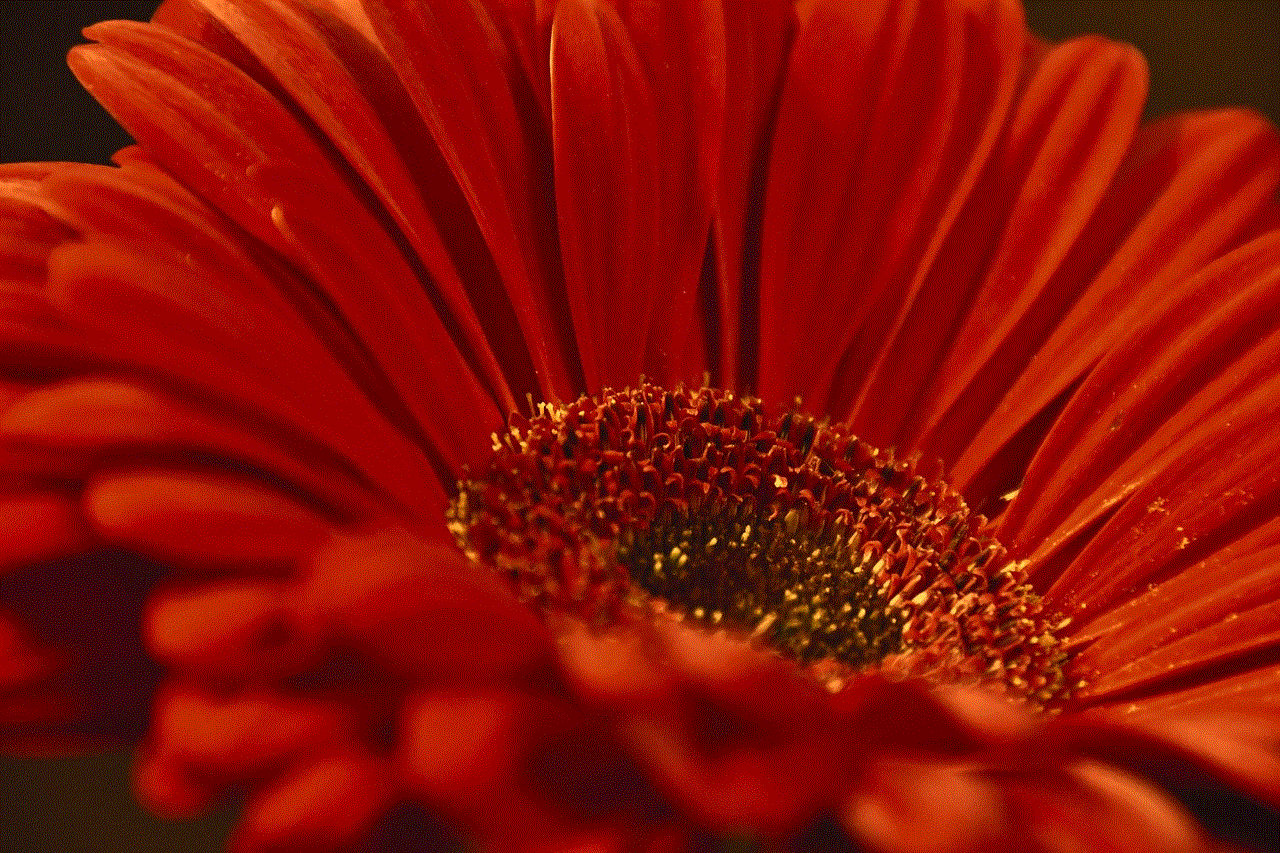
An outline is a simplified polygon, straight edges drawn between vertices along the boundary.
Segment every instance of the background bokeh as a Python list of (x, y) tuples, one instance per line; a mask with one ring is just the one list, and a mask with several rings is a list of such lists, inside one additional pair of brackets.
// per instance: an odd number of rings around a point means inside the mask
[[(1231, 104), (1248, 105), (1280, 123), (1280, 0), (1026, 0), (1028, 18), (1034, 31), (1053, 41), (1093, 31), (1135, 44), (1147, 55), (1151, 69), (1150, 114)], [(80, 29), (96, 21), (114, 18), (147, 19), (157, 3), (134, 0), (94, 2), (38, 0), (0, 0), (0, 162), (31, 160), (67, 160), (107, 162), (110, 154), (130, 140), (77, 84), (63, 62), (68, 47), (81, 41)], [(153, 820), (140, 811), (128, 795), (128, 755), (111, 753), (52, 762), (0, 759), (0, 851), (16, 853), (159, 853), (211, 853), (222, 851), (231, 818), (230, 808), (206, 819), (172, 824)]]

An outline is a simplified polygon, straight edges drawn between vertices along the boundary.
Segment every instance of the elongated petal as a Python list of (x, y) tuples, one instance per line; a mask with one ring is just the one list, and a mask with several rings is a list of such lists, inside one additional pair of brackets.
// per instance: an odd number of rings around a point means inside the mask
[[(5, 186), (5, 194), (30, 202), (29, 218), (65, 221), (84, 237), (49, 247), (42, 290), (50, 316), (63, 315), (52, 323), (23, 322), (9, 332), (7, 361), (24, 366), (63, 364), (79, 351), (78, 370), (104, 369), (164, 378), (161, 384), (182, 386), (186, 395), (221, 401), (264, 432), (277, 432), (282, 421), (310, 436), (303, 445), (335, 447), (408, 506), (416, 502), (409, 494), (439, 491), (439, 480), (419, 476), (421, 453), (386, 423), (326, 349), (346, 357), (340, 330), (305, 302), (296, 309), (288, 303), (296, 280), (253, 252), (220, 218), (151, 167), (133, 161), (123, 169), (62, 166), (37, 180), (14, 181)], [(71, 420), (66, 427), (84, 433), (91, 422)], [(379, 449), (370, 454), (366, 437), (380, 434)], [(259, 411), (256, 417), (245, 418), (245, 407)]]
[[(1013, 349), (1008, 343), (1019, 323), (1048, 289), (1052, 279), (1094, 215), (1123, 160), (1137, 127), (1138, 111), (1146, 93), (1145, 68), (1139, 55), (1126, 47), (1081, 40), (1050, 51), (1033, 77), (1009, 129), (1010, 147), (1000, 152), (999, 168), (1026, 168), (1020, 180), (1021, 194), (1013, 202), (989, 265), (959, 321), (931, 385), (919, 400), (923, 406), (907, 434), (915, 437), (937, 412), (950, 408), (1000, 348)], [(1040, 111), (1053, 110), (1052, 119)]]
[(1126, 152), (1137, 126), (1146, 89), (1145, 67), (1134, 49), (1086, 38), (1049, 50), (1029, 80), (1010, 116), (1010, 122), (965, 207), (890, 339), (856, 404), (852, 419), (874, 444), (917, 447), (921, 427), (937, 407), (948, 405), (990, 353), (1006, 318), (1022, 317), (1035, 293), (1040, 292), (1097, 207)]
[[(971, 441), (955, 463), (954, 478), (959, 484), (997, 479), (1000, 453), (1010, 447), (1017, 458), (1027, 459), (1036, 447), (1018, 436), (1047, 406), (1050, 413), (1099, 359), (1132, 329), (1183, 297), (1180, 282), (1249, 239), (1258, 228), (1275, 221), (1274, 192), (1280, 177), (1280, 139), (1273, 128), (1251, 115), (1227, 111), (1173, 117), (1143, 129), (1097, 214), (1055, 276), (1061, 281), (1090, 281), (1084, 292), (1074, 293), (1067, 286), (1051, 289), (1073, 304), (1050, 301), (1032, 310), (1026, 333), (1044, 337), (1039, 340), (1024, 338), (1020, 345), (1037, 357), (996, 359), (974, 391), (933, 429), (939, 448), (958, 448)], [(979, 489), (1009, 489), (1018, 483), (1006, 481)], [(991, 412), (975, 436), (976, 417)], [(1233, 187), (1224, 199), (1223, 185)]]
[(552, 32), (552, 107), (559, 229), (566, 281), (587, 388), (595, 394), (604, 387), (628, 387), (642, 375), (653, 291), (657, 283), (658, 219), (661, 208), (651, 189), (658, 181), (657, 131), (653, 89), (645, 80), (636, 51), (619, 17), (606, 5), (586, 0), (569, 0), (558, 5)]
[(91, 533), (79, 508), (79, 501), (64, 492), (48, 491), (8, 493), (0, 497), (0, 567), (70, 556), (87, 548), (92, 541)]
[[(1059, 577), (1047, 596), (1053, 605), (1089, 613), (1122, 601), (1147, 582), (1158, 582), (1224, 546), (1274, 515), (1280, 481), (1271, 436), (1278, 413), (1275, 403), (1280, 383), (1273, 380), (1224, 411), (1222, 420), (1205, 424), (1190, 434), (1185, 444), (1174, 446), (1153, 477), (1131, 495)], [(1105, 578), (1094, 566), (1111, 567)], [(1225, 467), (1217, 458), (1230, 459)]]
[(106, 474), (95, 479), (85, 493), (87, 514), (108, 538), (157, 557), (178, 562), (202, 559), (230, 563), (245, 561), (286, 565), (309, 553), (333, 528), (323, 518), (280, 493), (249, 481), (215, 473), (135, 469), (121, 474)]
[(1274, 267), (1280, 256), (1280, 233), (1262, 237), (1212, 266), (1188, 284), (1098, 365), (1059, 419), (1040, 452), (1043, 461), (1032, 466), (1023, 482), (1029, 496), (1042, 494), (1044, 499), (1016, 501), (1001, 523), (1007, 541), (1017, 549), (1034, 540), (1042, 558), (1076, 531), (1096, 521), (1158, 471), (1158, 462), (1191, 430), (1227, 420), (1223, 410), (1265, 380), (1280, 343), (1274, 324), (1275, 303), (1280, 297), (1280, 277)]
[(1280, 574), (1274, 568), (1280, 549), (1269, 548), (1208, 570), (1202, 563), (1150, 588), (1148, 592), (1091, 620), (1075, 632), (1074, 641), (1085, 646), (1076, 656), (1077, 671), (1088, 676), (1086, 685), (1077, 692), (1077, 700), (1088, 702), (1131, 700), (1152, 692), (1161, 681), (1182, 684), (1221, 679), (1234, 668), (1251, 666), (1280, 650)]
[(745, 389), (757, 388), (760, 211), (764, 193), (769, 147), (786, 60), (797, 25), (793, 5), (785, 1), (753, 4), (727, 4), (724, 10), (727, 60), (726, 102), (733, 105), (733, 119), (725, 121), (713, 238), (718, 267), (716, 300), (719, 352), (712, 384)]
[[(1255, 709), (1251, 711), (1220, 704), (1221, 694), (1196, 708), (1194, 702), (1174, 709), (1142, 702), (1092, 709), (1085, 714), (1067, 716), (1049, 726), (1048, 739), (1118, 766), (1132, 766), (1174, 789), (1232, 791), (1280, 809), (1280, 730), (1273, 709)], [(1280, 680), (1273, 672), (1269, 679), (1272, 690)]]
[(327, 697), (284, 696), (272, 691), (211, 692), (181, 681), (167, 686), (158, 694), (150, 740), (135, 772), (135, 785), (140, 796), (153, 807), (172, 814), (188, 815), (204, 808), (230, 784), (272, 773), (285, 760), (309, 753), (332, 751), (358, 737), (376, 714), (376, 704), (353, 696)]
[[(462, 408), (482, 414), (493, 407), (455, 347), (400, 252), (329, 164), (328, 155), (271, 95), (232, 66), (190, 42), (155, 27), (118, 25), (93, 30), (104, 44), (79, 51), (75, 65), (91, 87), (121, 112), (121, 120), (174, 170), (237, 218), (247, 229), (294, 260), (312, 276), (362, 338), (379, 370), (396, 392), (377, 399), (383, 406), (407, 406), (419, 430), (434, 431), (439, 420), (423, 417), (422, 407), (445, 391), (468, 395)], [(353, 284), (371, 277), (374, 266), (389, 284), (379, 300), (361, 299)], [(465, 431), (452, 430), (449, 442), (438, 431), (433, 437), (436, 452), (446, 456)], [(191, 159), (196, 147), (178, 137), (179, 129), (208, 143), (203, 157)], [(230, 167), (239, 175), (236, 198), (229, 197), (230, 186), (216, 177)], [(444, 367), (448, 378), (423, 376), (418, 367)], [(142, 108), (158, 92), (163, 100), (163, 113)], [(375, 334), (379, 327), (388, 327), (400, 334)], [(431, 395), (414, 392), (431, 388)], [(267, 121), (274, 130), (261, 130)]]
[[(950, 5), (940, 15), (915, 4), (852, 5), (818, 4), (796, 40), (779, 110), (765, 208), (761, 278), (761, 394), (782, 401), (798, 394), (838, 416), (846, 414), (864, 385), (881, 373), (875, 359), (907, 307), (998, 139), (1019, 78), (1023, 48), (1016, 9), (997, 3), (979, 11)], [(939, 52), (949, 72), (924, 80), (912, 71), (918, 61), (939, 62)], [(886, 428), (878, 415), (868, 415), (866, 430)], [(966, 36), (990, 28), (998, 37)], [(857, 45), (857, 49), (832, 49), (832, 44)]]
[(416, 678), (487, 681), (537, 666), (549, 649), (546, 629), (532, 612), (518, 603), (503, 585), (485, 569), (469, 565), (456, 548), (424, 540), (400, 530), (336, 539), (316, 554), (306, 593), (316, 614), (333, 625), (338, 636), (356, 645), (381, 664)]
[(382, 43), (395, 60), (395, 67), (467, 199), (517, 311), (520, 328), (531, 353), (544, 399), (569, 399), (581, 388), (577, 358), (571, 347), (570, 307), (559, 281), (560, 267), (551, 199), (549, 130), (522, 110), (520, 86), (526, 84), (485, 8), (457, 0), (428, 6), (401, 0), (368, 3), (366, 9)]
[(1207, 845), (1202, 832), (1178, 804), (1150, 783), (1111, 767), (1090, 762), (1076, 762), (1057, 778), (1055, 773), (1044, 779), (1012, 780), (1001, 785), (1014, 818), (1014, 839), (1029, 838), (1037, 846), (1047, 851), (1070, 849), (1097, 851), (1136, 849), (1173, 852), (1204, 850)]
[(191, 188), (268, 245), (289, 251), (272, 225), (269, 215), (275, 201), (252, 182), (249, 166), (268, 162), (305, 163), (312, 179), (336, 189), (344, 181), (334, 170), (328, 155), (290, 113), (263, 88), (228, 61), (163, 28), (134, 22), (113, 22), (90, 29), (89, 34), (103, 43), (78, 47), (68, 60), (87, 88), (103, 102), (159, 162)]
[(356, 748), (314, 757), (296, 764), (286, 776), (265, 787), (247, 807), (242, 822), (236, 829), (235, 849), (247, 852), (314, 848), (318, 846), (349, 846), (365, 837), (381, 814), (391, 805), (397, 793), (391, 769), (386, 761)]
[(1002, 838), (1010, 832), (1010, 820), (996, 784), (970, 767), (886, 762), (874, 768), (865, 787), (845, 804), (843, 815), (846, 826), (871, 849), (915, 853), (946, 853), (997, 849)]
[[(301, 172), (288, 169), (262, 171), (262, 180), (279, 200), (272, 210), (273, 221), (289, 242), (306, 258), (305, 268), (320, 281), (354, 327), (361, 345), (371, 353), (390, 387), (374, 401), (393, 411), (402, 407), (413, 421), (401, 428), (424, 441), (445, 466), (445, 476), (457, 480), (466, 461), (482, 453), (488, 432), (502, 425), (500, 413), (452, 343), (446, 329), (383, 229), (374, 220), (363, 218), (359, 209), (344, 208), (341, 198), (331, 199), (315, 193)], [(361, 285), (376, 279), (384, 286), (373, 292)]]
[[(795, 334), (798, 319), (813, 308), (816, 292), (830, 288), (837, 296), (849, 291), (828, 279), (822, 265), (831, 235), (814, 226), (842, 221), (842, 203), (858, 173), (856, 168), (871, 125), (861, 119), (870, 114), (879, 91), (870, 81), (880, 57), (903, 48), (897, 30), (909, 25), (911, 9), (881, 2), (858, 9), (843, 3), (820, 3), (796, 35), (778, 108), (765, 201), (760, 278), (760, 394), (766, 399), (787, 400), (801, 389), (787, 387), (784, 378), (791, 376), (801, 342)], [(832, 42), (850, 46), (849, 50), (828, 51)], [(832, 181), (831, 172), (843, 179)]]
[(695, 0), (679, 3), (618, 2), (620, 17), (634, 45), (654, 100), (655, 158), (660, 165), (647, 194), (660, 212), (657, 222), (653, 285), (648, 299), (673, 321), (648, 323), (649, 337), (644, 373), (670, 387), (680, 382), (697, 383), (709, 369), (715, 343), (708, 340), (708, 320), (699, 321), (699, 315), (709, 310), (704, 301), (711, 295), (700, 288), (721, 154), (722, 129), (726, 121), (726, 42), (723, 4), (717, 0)]
[(64, 466), (74, 458), (77, 471), (91, 469), (93, 460), (124, 451), (154, 459), (178, 453), (196, 451), (239, 462), (288, 480), (297, 488), (346, 517), (371, 517), (386, 513), (354, 474), (332, 460), (325, 462), (317, 447), (303, 462), (269, 439), (192, 405), (130, 381), (102, 377), (71, 380), (24, 394), (0, 416), (0, 431), (10, 443), (56, 453)]
[(179, 588), (159, 592), (150, 602), (144, 626), (150, 652), (169, 667), (225, 683), (240, 680), (260, 681), (298, 675), (316, 664), (325, 648), (319, 624), (288, 601), (292, 589), (286, 584), (268, 581), (234, 581), (205, 585), (193, 590)]
[[(1125, 355), (1124, 349), (1098, 367), (1100, 383), (1134, 359), (1150, 359), (1158, 353), (1142, 349), (1158, 338), (1162, 346), (1146, 377), (1150, 395), (1136, 400), (1121, 394), (1121, 407), (1105, 413), (1120, 436), (1105, 436), (1098, 421), (1093, 434), (1102, 437), (1101, 447), (1118, 451), (1114, 457), (1096, 447), (1089, 454), (1101, 466), (1116, 466), (1114, 473), (1091, 486), (1094, 496), (1086, 500), (1076, 497), (1073, 516), (1051, 536), (1042, 535), (1038, 552), (1046, 562), (1042, 575), (1053, 582), (1049, 599), (1073, 608), (1088, 601), (1085, 622), (1105, 606), (1122, 602), (1150, 583), (1158, 583), (1185, 570), (1208, 581), (1219, 561), (1200, 563), (1259, 531), (1254, 550), (1274, 543), (1264, 535), (1275, 515), (1274, 431), (1270, 413), (1274, 378), (1265, 375), (1276, 343), (1274, 333), (1256, 324), (1270, 324), (1277, 281), (1273, 271), (1276, 237), (1261, 238), (1213, 266), (1166, 311), (1151, 318)], [(1180, 386), (1178, 410), (1160, 410), (1165, 393)], [(1116, 560), (1104, 578), (1088, 565), (1098, 559)], [(1192, 304), (1199, 321), (1189, 329), (1181, 318)], [(1098, 395), (1095, 385), (1083, 387), (1081, 402)], [(1222, 290), (1222, 282), (1242, 283), (1239, 290)], [(1125, 428), (1124, 417), (1133, 412), (1132, 432)], [(1185, 330), (1170, 344), (1175, 323)], [(1086, 402), (1078, 412), (1098, 412)], [(1024, 516), (1020, 513), (1009, 518), (1016, 525)], [(1063, 419), (1064, 431), (1074, 420)]]
[(476, 809), (487, 794), (517, 772), (515, 766), (522, 756), (522, 740), (518, 731), (521, 707), (527, 698), (506, 692), (465, 695), (427, 693), (413, 697), (406, 703), (402, 725), (405, 731), (401, 758), (411, 785), (428, 800), (442, 806)]
[[(310, 116), (380, 201), (412, 246), (448, 308), (450, 319), (462, 329), (462, 338), (493, 393), (509, 411), (516, 405), (504, 371), (526, 384), (531, 370), (522, 342), (503, 333), (515, 320), (460, 191), (446, 189), (453, 180), (411, 102), (384, 56), (354, 33), (331, 19), (280, 3), (246, 6), (225, 2), (208, 2), (209, 13), (252, 54), (274, 81)], [(534, 384), (517, 388), (522, 393), (537, 391)]]

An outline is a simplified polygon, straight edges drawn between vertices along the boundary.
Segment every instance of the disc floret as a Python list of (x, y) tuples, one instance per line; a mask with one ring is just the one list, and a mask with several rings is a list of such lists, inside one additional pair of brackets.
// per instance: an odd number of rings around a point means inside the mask
[(797, 409), (771, 416), (758, 399), (704, 387), (669, 391), (646, 385), (560, 406), (541, 404), (530, 418), (514, 417), (506, 433), (494, 436), (494, 458), (486, 469), (463, 481), (450, 512), (450, 527), (469, 556), (504, 574), (521, 597), (540, 609), (605, 625), (657, 606), (716, 629), (742, 633), (794, 660), (836, 685), (850, 674), (869, 670), (959, 683), (989, 683), (1040, 705), (1052, 705), (1063, 697), (1065, 654), (1020, 565), (1009, 557), (985, 517), (970, 512), (961, 495), (913, 459), (899, 459)]

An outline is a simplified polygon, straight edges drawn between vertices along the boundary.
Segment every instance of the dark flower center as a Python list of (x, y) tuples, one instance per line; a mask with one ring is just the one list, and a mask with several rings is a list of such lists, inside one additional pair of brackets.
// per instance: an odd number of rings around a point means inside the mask
[(562, 406), (541, 404), (533, 418), (514, 417), (506, 433), (494, 436), (494, 459), (462, 484), (450, 512), (450, 527), (468, 555), (505, 575), (522, 598), (542, 610), (605, 625), (659, 608), (709, 626), (746, 635), (805, 666), (835, 687), (853, 673), (872, 670), (949, 682), (990, 684), (1045, 707), (1065, 698), (1064, 652), (1022, 569), (993, 537), (988, 519), (970, 512), (961, 495), (911, 459), (898, 459), (798, 410), (769, 416), (759, 400), (709, 388), (668, 391), (648, 385)]

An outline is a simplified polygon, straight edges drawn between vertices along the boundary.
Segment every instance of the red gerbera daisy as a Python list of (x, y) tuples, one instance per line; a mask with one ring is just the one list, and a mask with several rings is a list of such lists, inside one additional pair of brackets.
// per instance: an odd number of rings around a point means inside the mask
[(169, 0), (150, 23), (103, 23), (70, 59), (81, 80), (139, 141), (110, 167), (34, 163), (0, 169), (4, 577), (0, 577), (0, 730), (13, 749), (139, 738), (138, 792), (157, 811), (189, 813), (231, 794), (245, 799), (236, 849), (429, 848), (461, 843), (506, 850), (779, 848), (905, 851), (1208, 849), (1280, 806), (1280, 371), (1280, 138), (1262, 119), (1234, 110), (1140, 123), (1145, 69), (1133, 49), (1091, 37), (1049, 47), (1031, 38), (1012, 2), (737, 3)]

